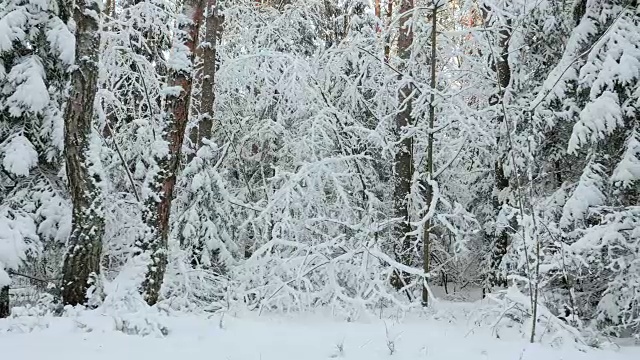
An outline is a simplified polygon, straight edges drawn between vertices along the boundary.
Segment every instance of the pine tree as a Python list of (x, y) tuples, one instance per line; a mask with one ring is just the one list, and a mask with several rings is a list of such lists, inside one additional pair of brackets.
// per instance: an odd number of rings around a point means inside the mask
[[(564, 187), (568, 193), (558, 220), (561, 235), (577, 259), (592, 259), (586, 263), (592, 275), (577, 276), (578, 295), (577, 302), (583, 315), (594, 319), (598, 325), (618, 334), (627, 331), (637, 331), (640, 317), (636, 310), (640, 300), (635, 291), (621, 290), (621, 281), (631, 285), (631, 289), (636, 289), (634, 271), (637, 266), (633, 254), (636, 248), (634, 236), (627, 226), (637, 221), (635, 209), (638, 197), (636, 183), (638, 179), (637, 124), (640, 81), (640, 53), (638, 46), (640, 30), (640, 10), (636, 1), (611, 0), (599, 2), (581, 2), (575, 9), (577, 24), (572, 32), (563, 56), (548, 78), (537, 100), (540, 116), (555, 115), (553, 125), (558, 128), (567, 126), (572, 130), (562, 132), (565, 136), (562, 141), (568, 154), (575, 160), (571, 170), (563, 172), (568, 181)], [(596, 296), (601, 298), (596, 307), (581, 298), (589, 293), (589, 289), (603, 289)], [(608, 249), (605, 256), (593, 258), (588, 255), (599, 251), (603, 246)], [(619, 268), (613, 264), (624, 262), (626, 266)]]
[(99, 16), (101, 12), (97, 2), (90, 0), (73, 4), (73, 18), (76, 24), (75, 37), (75, 47), (76, 63), (71, 76), (71, 89), (64, 116), (65, 120), (65, 154), (67, 177), (73, 205), (72, 231), (68, 243), (63, 268), (62, 291), (63, 303), (72, 305), (83, 304), (87, 302), (89, 288), (95, 286), (100, 270), (100, 264), (105, 226), (102, 187), (103, 176), (98, 151), (100, 145), (94, 133), (94, 100), (96, 96), (100, 42)]
[[(0, 6), (0, 89), (0, 228), (2, 248), (11, 250), (0, 254), (0, 282), (5, 296), (8, 292), (7, 286), (10, 282), (7, 271), (43, 260), (40, 256), (41, 248), (56, 248), (67, 239), (70, 207), (64, 197), (64, 192), (59, 169), (64, 140), (63, 102), (68, 70), (74, 59), (74, 37), (66, 25), (71, 14), (56, 1), (30, 2), (2, 0)], [(42, 255), (54, 261), (60, 261), (53, 252)], [(3, 300), (3, 306), (8, 306), (8, 298)], [(25, 264), (28, 256), (31, 263)]]
[(154, 153), (155, 168), (152, 175), (148, 176), (150, 192), (146, 197), (143, 218), (147, 230), (139, 248), (150, 259), (141, 290), (147, 303), (151, 305), (155, 304), (158, 300), (166, 269), (172, 200), (181, 158), (182, 147), (189, 115), (193, 79), (192, 74), (193, 61), (203, 16), (204, 5), (202, 0), (187, 1), (183, 6), (182, 15), (178, 20), (179, 25), (168, 64), (170, 83), (169, 87), (164, 91), (166, 95), (166, 109), (159, 135), (162, 139)]

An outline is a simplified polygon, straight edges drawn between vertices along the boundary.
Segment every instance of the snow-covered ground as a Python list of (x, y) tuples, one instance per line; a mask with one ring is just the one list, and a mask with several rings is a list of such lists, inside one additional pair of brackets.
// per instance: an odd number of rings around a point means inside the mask
[[(348, 322), (325, 315), (275, 315), (257, 314), (196, 316), (192, 315), (146, 317), (139, 315), (113, 316), (98, 310), (81, 312), (73, 316), (57, 317), (18, 317), (0, 321), (0, 339), (1, 359), (22, 360), (40, 359), (55, 360), (126, 360), (130, 359), (177, 360), (187, 359), (228, 360), (325, 360), (335, 358), (362, 360), (392, 359), (485, 360), (640, 360), (640, 347), (579, 350), (573, 345), (554, 347), (544, 344), (528, 344), (525, 337), (514, 329), (497, 335), (491, 326), (478, 326), (472, 306), (452, 305), (429, 313), (405, 318), (399, 321), (388, 314), (385, 319), (372, 319)], [(120, 331), (124, 320), (135, 321), (142, 327), (148, 326), (147, 319), (154, 325), (156, 320), (168, 329), (168, 335), (153, 334), (148, 336), (128, 335)]]

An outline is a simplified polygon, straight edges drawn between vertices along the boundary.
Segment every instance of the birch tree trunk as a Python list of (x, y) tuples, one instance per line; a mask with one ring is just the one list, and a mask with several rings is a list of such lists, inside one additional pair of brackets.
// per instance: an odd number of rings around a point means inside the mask
[[(408, 205), (408, 201), (411, 190), (411, 180), (413, 172), (413, 138), (404, 136), (395, 155), (394, 164), (394, 217), (402, 220), (394, 228), (394, 237), (396, 238), (395, 249), (396, 261), (409, 266), (411, 261), (410, 250), (413, 241), (408, 234), (411, 230)], [(413, 40), (413, 31), (407, 26), (410, 18), (410, 12), (414, 6), (413, 0), (402, 0), (400, 8), (401, 18), (399, 23), (398, 56), (404, 62), (410, 58), (410, 50)], [(412, 84), (408, 82), (403, 85), (398, 94), (398, 102), (400, 109), (395, 118), (396, 135), (402, 137), (403, 129), (411, 124), (413, 120), (411, 115), (412, 109)], [(392, 285), (398, 290), (409, 282), (408, 274), (396, 270), (391, 280)]]
[[(198, 41), (199, 29), (203, 19), (203, 0), (186, 0), (183, 6), (182, 18), (171, 54), (176, 61), (169, 61), (170, 81), (170, 87), (167, 92), (165, 118), (161, 135), (168, 148), (168, 153), (155, 155), (156, 171), (155, 175), (148, 185), (151, 191), (144, 200), (143, 220), (148, 228), (140, 245), (140, 252), (149, 256), (149, 263), (141, 289), (144, 299), (150, 305), (154, 305), (158, 301), (167, 263), (167, 247), (170, 230), (169, 222), (174, 191), (181, 153), (189, 112), (193, 79), (192, 74), (192, 66), (196, 45)], [(179, 59), (188, 59), (180, 63)]]
[(96, 170), (97, 155), (93, 157), (90, 149), (95, 96), (97, 91), (97, 83), (100, 36), (97, 16), (100, 10), (97, 2), (90, 0), (78, 0), (73, 9), (73, 17), (76, 24), (76, 67), (71, 76), (71, 91), (64, 114), (65, 126), (65, 150), (66, 170), (73, 207), (72, 216), (72, 228), (63, 265), (62, 284), (62, 297), (64, 304), (74, 305), (87, 303), (87, 290), (93, 285), (100, 270), (100, 260), (102, 249), (102, 239), (105, 228), (101, 187), (101, 176)]

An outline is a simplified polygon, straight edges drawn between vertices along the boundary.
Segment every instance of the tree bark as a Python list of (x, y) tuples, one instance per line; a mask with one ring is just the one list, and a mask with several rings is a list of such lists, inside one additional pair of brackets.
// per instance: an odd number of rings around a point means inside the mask
[[(505, 120), (504, 115), (504, 90), (509, 86), (511, 76), (508, 55), (509, 40), (511, 35), (510, 24), (499, 26), (497, 50), (499, 52), (497, 58), (492, 59), (491, 67), (496, 71), (498, 91), (489, 98), (489, 105), (495, 107), (498, 115), (495, 120), (498, 125), (502, 124)], [(496, 230), (492, 235), (489, 267), (490, 265), (488, 284), (490, 290), (494, 287), (507, 285), (506, 280), (500, 274), (499, 267), (507, 251), (508, 241), (508, 234), (507, 229)], [(494, 164), (494, 180), (493, 203), (495, 218), (497, 219), (503, 204), (499, 197), (503, 190), (509, 186), (509, 182), (504, 173), (503, 163), (506, 158), (506, 153), (499, 155)], [(490, 21), (489, 16), (491, 8), (486, 6), (482, 9), (485, 26)], [(499, 145), (503, 143), (499, 135), (497, 143), (499, 147), (498, 152), (502, 151)]]
[[(431, 18), (432, 22), (431, 39), (431, 57), (430, 61), (431, 73), (431, 82), (430, 86), (431, 90), (429, 108), (429, 129), (433, 130), (435, 121), (435, 102), (436, 80), (437, 50), (437, 13), (439, 6), (434, 2)], [(432, 231), (432, 220), (428, 218), (424, 225), (423, 238), (423, 270), (426, 275), (430, 270), (430, 238)], [(433, 176), (433, 133), (429, 131), (427, 150), (427, 166), (426, 171), (430, 180)], [(429, 300), (429, 296), (426, 278), (422, 290), (422, 305), (427, 307)], [(431, 204), (433, 197), (433, 191), (429, 183), (427, 186), (425, 200), (427, 204)]]
[[(387, 8), (386, 12), (387, 22), (387, 26), (390, 26), (391, 24), (393, 9), (393, 0), (387, 0)], [(391, 43), (390, 35), (387, 35), (388, 38), (386, 39), (384, 53), (385, 63), (389, 62), (390, 55)]]
[[(202, 77), (202, 87), (200, 93), (199, 110), (198, 108), (199, 120), (197, 126), (192, 131), (190, 139), (196, 151), (204, 145), (203, 139), (211, 139), (215, 101), (215, 76), (218, 68), (217, 55), (217, 44), (219, 43), (223, 27), (224, 17), (220, 14), (217, 0), (207, 0), (206, 9), (204, 15), (203, 26), (205, 26), (204, 38), (198, 49), (198, 56), (202, 61), (202, 66), (199, 73)], [(199, 260), (205, 250), (205, 246), (201, 239), (191, 239), (191, 263), (194, 268), (199, 264)], [(211, 256), (218, 257), (214, 252)]]
[(6, 286), (0, 287), (0, 318), (6, 318), (10, 316), (10, 304), (9, 291), (10, 287), (8, 285)]
[[(395, 250), (396, 261), (406, 265), (410, 265), (412, 239), (408, 234), (411, 230), (408, 202), (411, 190), (411, 180), (413, 172), (413, 138), (405, 137), (400, 141), (400, 146), (395, 154), (394, 169), (394, 217), (402, 219), (395, 227), (394, 235), (396, 239)], [(413, 0), (402, 0), (400, 11), (403, 15), (400, 21), (400, 26), (398, 42), (398, 56), (404, 62), (410, 58), (410, 47), (413, 41), (413, 32), (408, 26), (409, 12), (414, 6)], [(400, 90), (398, 95), (399, 113), (395, 116), (396, 136), (402, 136), (403, 129), (412, 124), (412, 83), (406, 83)], [(408, 274), (396, 270), (391, 280), (392, 286), (399, 290), (409, 282)]]
[[(192, 74), (192, 66), (200, 29), (203, 18), (203, 0), (187, 0), (183, 6), (183, 15), (190, 20), (182, 23), (176, 34), (186, 47), (189, 64), (176, 64), (170, 70), (170, 85), (180, 91), (167, 94), (164, 127), (161, 136), (168, 146), (168, 154), (162, 157), (158, 156), (154, 159), (157, 165), (157, 172), (149, 185), (153, 193), (144, 200), (145, 210), (143, 214), (143, 219), (147, 228), (143, 239), (140, 243), (140, 252), (150, 255), (149, 263), (145, 278), (141, 286), (141, 291), (145, 300), (149, 305), (153, 305), (158, 301), (167, 263), (167, 248), (170, 229), (169, 221), (175, 185), (189, 112), (193, 79)], [(174, 47), (173, 51), (185, 51), (180, 46)]]
[(108, 16), (114, 17), (115, 15), (115, 0), (106, 0), (106, 5), (104, 9), (105, 14)]
[(203, 74), (200, 108), (199, 112), (201, 117), (198, 127), (197, 148), (203, 146), (202, 139), (211, 139), (213, 111), (215, 100), (215, 94), (214, 90), (215, 82), (215, 76), (218, 66), (216, 58), (217, 45), (222, 34), (223, 18), (219, 13), (217, 0), (208, 0), (205, 23), (205, 43), (201, 47), (201, 57), (203, 61)]
[[(582, 18), (586, 12), (586, 10), (587, 0), (579, 0), (574, 3), (573, 16), (574, 22), (574, 26), (578, 26), (582, 19)], [(631, 7), (631, 4), (627, 4), (630, 5)]]
[(100, 188), (101, 176), (96, 170), (96, 157), (91, 155), (90, 148), (95, 97), (97, 90), (97, 83), (100, 36), (98, 21), (94, 14), (100, 14), (98, 3), (90, 0), (79, 0), (73, 10), (73, 15), (76, 26), (76, 67), (71, 76), (71, 92), (64, 115), (65, 123), (65, 148), (66, 172), (73, 206), (72, 217), (72, 228), (63, 265), (62, 286), (62, 303), (72, 305), (85, 304), (87, 300), (87, 292), (94, 283), (100, 271), (100, 261), (105, 224), (103, 214), (102, 192)]

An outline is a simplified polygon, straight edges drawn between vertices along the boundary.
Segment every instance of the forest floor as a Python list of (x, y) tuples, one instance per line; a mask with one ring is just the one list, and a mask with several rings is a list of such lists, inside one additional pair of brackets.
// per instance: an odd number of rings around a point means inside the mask
[[(435, 310), (419, 315), (406, 317), (400, 321), (393, 319), (393, 314), (382, 314), (383, 318), (367, 319), (350, 322), (319, 314), (276, 315), (253, 312), (247, 314), (158, 316), (149, 318), (146, 314), (112, 315), (103, 310), (82, 311), (70, 316), (59, 317), (43, 316), (20, 316), (0, 321), (0, 359), (21, 360), (43, 359), (52, 360), (146, 360), (206, 359), (215, 360), (327, 360), (338, 358), (361, 360), (420, 359), (459, 360), (640, 360), (640, 347), (626, 347), (610, 346), (606, 349), (579, 349), (572, 344), (556, 347), (544, 343), (529, 344), (524, 333), (516, 329), (496, 331), (495, 327), (481, 326), (474, 320), (481, 306), (469, 303), (451, 303), (440, 302)], [(124, 334), (124, 328), (142, 332), (151, 328), (157, 331), (147, 336)], [(159, 324), (169, 330), (163, 337), (157, 329)]]

